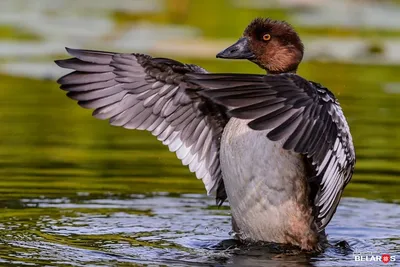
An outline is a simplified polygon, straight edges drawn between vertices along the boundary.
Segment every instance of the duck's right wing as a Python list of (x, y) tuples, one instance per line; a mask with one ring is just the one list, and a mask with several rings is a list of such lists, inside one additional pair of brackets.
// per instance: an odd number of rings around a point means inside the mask
[(206, 73), (205, 70), (195, 65), (184, 64), (170, 59), (160, 58), (153, 58), (147, 55), (137, 54), (123, 54), (107, 52), (85, 50), (67, 49), (68, 53), (75, 58), (55, 61), (62, 68), (76, 70), (62, 77), (58, 81), (62, 89), (68, 91), (68, 96), (77, 101), (81, 107), (94, 109), (93, 116), (100, 119), (109, 119), (110, 124), (130, 129), (148, 130), (173, 151), (184, 165), (188, 165), (190, 171), (196, 173), (197, 178), (202, 179), (209, 194), (216, 192), (217, 203), (222, 204), (226, 197), (220, 166), (219, 157), (220, 138), (224, 127), (227, 122), (225, 108), (186, 90), (190, 85), (183, 81), (186, 73)]
[(205, 88), (199, 93), (230, 109), (227, 113), (234, 117), (250, 120), (249, 127), (255, 130), (270, 130), (266, 136), (273, 141), (284, 140), (283, 148), (297, 152), (306, 156), (311, 175), (309, 180), (311, 191), (309, 195), (310, 199), (316, 208), (316, 219), (319, 230), (323, 230), (330, 220), (335, 212), (344, 188), (349, 182), (352, 176), (355, 164), (355, 152), (349, 127), (338, 102), (332, 93), (327, 89), (316, 83), (310, 82), (295, 74), (288, 73), (275, 75), (225, 74), (188, 74), (191, 81)]

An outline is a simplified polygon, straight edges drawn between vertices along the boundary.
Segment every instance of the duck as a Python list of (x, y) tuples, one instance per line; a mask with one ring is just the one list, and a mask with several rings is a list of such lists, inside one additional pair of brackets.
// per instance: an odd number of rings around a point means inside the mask
[(335, 213), (345, 187), (351, 180), (356, 162), (355, 151), (349, 127), (340, 105), (333, 93), (322, 85), (299, 76), (296, 72), (303, 58), (304, 46), (298, 34), (289, 23), (269, 18), (256, 18), (250, 22), (237, 42), (217, 54), (216, 58), (233, 60), (244, 59), (254, 63), (264, 70), (266, 74), (210, 73), (201, 67), (193, 64), (186, 64), (175, 60), (138, 53), (121, 53), (65, 48), (72, 58), (54, 61), (59, 66), (73, 71), (58, 79), (61, 89), (67, 92), (67, 96), (76, 101), (81, 107), (91, 109), (95, 118), (106, 120), (112, 125), (128, 129), (147, 130), (166, 146), (202, 181), (208, 194), (214, 195), (218, 206), (228, 200), (231, 212), (233, 232), (236, 238), (243, 243), (267, 242), (294, 246), (303, 251), (321, 251), (326, 247), (327, 239), (325, 229)]

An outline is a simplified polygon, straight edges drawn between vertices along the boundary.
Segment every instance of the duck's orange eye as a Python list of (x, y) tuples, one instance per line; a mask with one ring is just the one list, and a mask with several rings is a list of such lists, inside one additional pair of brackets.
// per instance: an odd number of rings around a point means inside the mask
[(263, 40), (266, 41), (267, 41), (271, 39), (271, 35), (269, 34), (264, 34), (263, 36)]

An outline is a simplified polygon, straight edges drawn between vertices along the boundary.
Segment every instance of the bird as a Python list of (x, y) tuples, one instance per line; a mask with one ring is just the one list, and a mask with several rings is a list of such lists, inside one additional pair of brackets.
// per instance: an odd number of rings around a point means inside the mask
[(294, 246), (303, 251), (322, 251), (327, 245), (325, 229), (335, 213), (344, 189), (352, 178), (356, 160), (354, 145), (348, 124), (338, 101), (332, 92), (320, 84), (303, 78), (296, 73), (304, 53), (304, 46), (293, 26), (286, 22), (269, 18), (256, 18), (250, 22), (237, 42), (217, 54), (217, 59), (244, 59), (254, 63), (264, 70), (266, 74), (210, 73), (201, 67), (193, 64), (187, 64), (168, 58), (155, 57), (139, 53), (121, 53), (65, 48), (72, 58), (54, 61), (59, 66), (73, 71), (56, 80), (62, 90), (67, 91), (67, 96), (77, 101), (81, 107), (91, 109), (95, 118), (106, 120), (113, 126), (149, 131), (172, 152), (202, 181), (209, 195), (214, 195), (218, 206), (228, 199), (232, 217), (232, 227), (236, 237), (241, 243), (267, 242)]

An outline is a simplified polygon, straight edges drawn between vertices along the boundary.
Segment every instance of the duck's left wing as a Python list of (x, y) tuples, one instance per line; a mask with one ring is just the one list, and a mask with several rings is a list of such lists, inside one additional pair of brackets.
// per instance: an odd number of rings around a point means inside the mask
[(198, 178), (202, 180), (209, 194), (216, 193), (217, 203), (221, 204), (227, 198), (223, 182), (219, 159), (220, 139), (224, 126), (228, 120), (224, 107), (216, 105), (207, 99), (198, 95), (191, 93), (186, 89), (192, 85), (185, 82), (185, 75), (189, 73), (207, 73), (201, 67), (164, 58), (154, 58), (148, 55), (134, 53), (130, 54), (74, 49), (67, 49), (68, 53), (75, 58), (57, 60), (56, 64), (63, 68), (72, 69), (72, 72), (60, 78), (58, 82), (63, 90), (68, 91), (67, 95), (78, 102), (81, 107), (93, 109), (93, 116), (99, 119), (108, 119), (111, 125), (132, 129), (145, 130), (149, 131), (173, 152)]
[(351, 179), (355, 163), (355, 153), (349, 128), (340, 106), (333, 94), (327, 89), (316, 83), (310, 82), (295, 74), (263, 75), (233, 74), (217, 74), (201, 75), (190, 75), (191, 81), (206, 89), (199, 93), (211, 99), (217, 103), (227, 107), (231, 116), (243, 119), (250, 119), (249, 127), (256, 130), (272, 129), (266, 136), (272, 141), (285, 140), (282, 148), (306, 155), (312, 171), (310, 182), (314, 191), (310, 195), (316, 207), (316, 217), (319, 229), (322, 230), (329, 222), (335, 212), (344, 188)]

